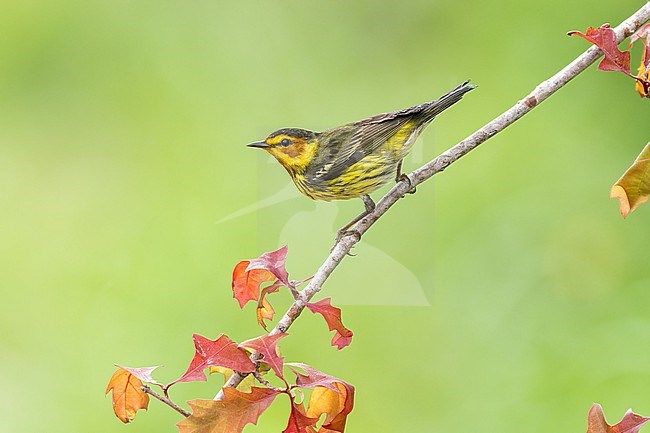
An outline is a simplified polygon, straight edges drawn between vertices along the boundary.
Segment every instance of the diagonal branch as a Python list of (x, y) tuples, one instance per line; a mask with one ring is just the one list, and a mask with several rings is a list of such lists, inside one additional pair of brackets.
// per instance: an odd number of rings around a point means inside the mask
[[(377, 204), (375, 210), (358, 222), (352, 229), (362, 235), (384, 214), (412, 188), (440, 172), (478, 146), (522, 117), (583, 71), (602, 56), (601, 50), (594, 46), (587, 50), (555, 75), (540, 84), (530, 93), (505, 112), (453, 147), (408, 175), (410, 183), (406, 180), (398, 182)], [(305, 289), (300, 292), (302, 299), (297, 299), (270, 333), (272, 335), (284, 332), (289, 328), (305, 307), (305, 303), (321, 290), (324, 283), (351, 249), (359, 240), (358, 236), (349, 234), (338, 241), (325, 261), (318, 270)], [(650, 1), (614, 29), (618, 42), (632, 35), (637, 29), (650, 20)], [(246, 374), (235, 372), (223, 387), (235, 387), (245, 378)], [(260, 360), (260, 355), (256, 353), (250, 356), (253, 361)], [(214, 398), (218, 400), (223, 398), (223, 390)]]

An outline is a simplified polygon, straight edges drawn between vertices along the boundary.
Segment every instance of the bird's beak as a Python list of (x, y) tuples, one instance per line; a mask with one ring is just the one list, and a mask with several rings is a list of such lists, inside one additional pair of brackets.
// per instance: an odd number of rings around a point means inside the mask
[(258, 142), (254, 142), (247, 145), (247, 147), (258, 148), (265, 149), (271, 146), (268, 145), (268, 144), (263, 141), (256, 141)]

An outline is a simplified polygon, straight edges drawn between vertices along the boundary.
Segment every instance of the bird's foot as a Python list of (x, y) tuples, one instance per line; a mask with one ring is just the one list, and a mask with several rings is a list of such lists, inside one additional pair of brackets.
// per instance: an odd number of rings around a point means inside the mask
[[(361, 233), (357, 230), (353, 230), (355, 229), (350, 230), (346, 227), (337, 232), (335, 243), (331, 248), (330, 253), (331, 253), (341, 240), (348, 236), (353, 236), (355, 239), (355, 243), (359, 242), (361, 238)], [(354, 256), (355, 254), (348, 252), (347, 255)]]
[(414, 194), (416, 191), (416, 186), (413, 185), (413, 182), (407, 174), (403, 173), (402, 173), (397, 177), (396, 182), (398, 183), (403, 181), (407, 182), (409, 186), (409, 190), (406, 192), (409, 194)]

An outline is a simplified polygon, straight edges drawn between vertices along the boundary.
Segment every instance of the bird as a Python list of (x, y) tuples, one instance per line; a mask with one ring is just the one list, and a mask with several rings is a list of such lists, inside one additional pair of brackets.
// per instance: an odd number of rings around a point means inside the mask
[(384, 113), (319, 132), (296, 128), (283, 128), (272, 133), (263, 140), (250, 143), (247, 147), (263, 149), (274, 157), (286, 170), (300, 193), (311, 199), (328, 201), (361, 198), (365, 207), (364, 211), (338, 231), (337, 240), (349, 233), (347, 229), (375, 210), (375, 204), (370, 194), (392, 180), (412, 182), (401, 170), (403, 160), (420, 134), (436, 116), (460, 100), (464, 94), (476, 88), (468, 80), (435, 100), (410, 107), (402, 110)]

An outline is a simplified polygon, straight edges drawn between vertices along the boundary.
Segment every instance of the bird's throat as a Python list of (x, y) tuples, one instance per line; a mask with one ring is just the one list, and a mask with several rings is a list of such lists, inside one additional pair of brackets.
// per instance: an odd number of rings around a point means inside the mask
[(302, 141), (295, 143), (291, 146), (274, 148), (268, 151), (289, 171), (295, 173), (302, 173), (313, 159), (317, 149), (317, 144), (315, 140), (309, 141)]

